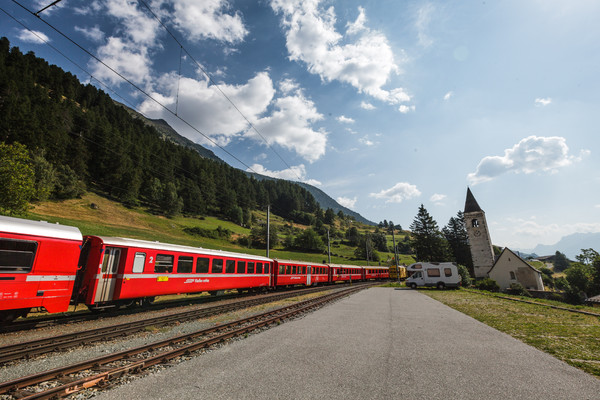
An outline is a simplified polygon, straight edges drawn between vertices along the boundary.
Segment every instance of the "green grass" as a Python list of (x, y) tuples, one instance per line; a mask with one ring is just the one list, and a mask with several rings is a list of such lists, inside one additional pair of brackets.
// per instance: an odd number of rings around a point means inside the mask
[(532, 304), (521, 303), (503, 299), (493, 296), (485, 296), (478, 293), (463, 290), (443, 291), (426, 290), (421, 292), (492, 327), (508, 334), (522, 341), (593, 375), (600, 377), (600, 318)]

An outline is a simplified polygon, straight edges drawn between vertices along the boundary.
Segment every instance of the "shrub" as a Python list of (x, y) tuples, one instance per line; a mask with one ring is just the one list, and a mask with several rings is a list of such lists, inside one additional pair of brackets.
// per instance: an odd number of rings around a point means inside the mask
[(499, 292), (500, 288), (496, 281), (490, 278), (485, 278), (475, 282), (475, 287), (480, 290), (484, 290), (494, 292)]
[(470, 287), (472, 283), (472, 279), (467, 267), (463, 266), (465, 265), (457, 265), (459, 275), (461, 276), (461, 286), (464, 287)]
[(528, 297), (532, 297), (530, 293), (519, 283), (510, 283), (510, 288), (506, 291), (510, 294)]

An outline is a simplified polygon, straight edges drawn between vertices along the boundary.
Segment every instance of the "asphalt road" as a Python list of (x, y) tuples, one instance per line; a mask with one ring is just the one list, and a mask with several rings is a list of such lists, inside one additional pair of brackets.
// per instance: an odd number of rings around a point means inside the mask
[(372, 288), (349, 297), (299, 319), (235, 342), (189, 361), (101, 394), (100, 399), (148, 400), (153, 399), (442, 399), (544, 399), (600, 399), (600, 380), (454, 310), (416, 291), (385, 288)]

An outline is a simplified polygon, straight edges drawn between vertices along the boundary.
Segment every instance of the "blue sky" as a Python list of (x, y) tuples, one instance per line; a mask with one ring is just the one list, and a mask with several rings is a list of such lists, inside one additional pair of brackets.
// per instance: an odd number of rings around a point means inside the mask
[[(486, 214), (494, 244), (522, 249), (557, 242), (561, 237), (576, 232), (600, 232), (599, 98), (600, 44), (600, 3), (592, 0), (466, 1), (353, 1), (283, 0), (241, 1), (149, 0), (145, 2), (183, 46), (177, 43), (141, 2), (120, 0), (85, 1), (65, 0), (39, 15), (154, 98), (149, 99), (15, 3), (3, 2), (0, 18), (0, 33), (23, 51), (32, 51), (108, 92), (152, 118), (164, 118), (183, 135), (206, 146), (235, 167), (316, 185), (341, 203), (373, 221), (391, 220), (407, 229), (422, 203), (442, 228), (463, 206), (468, 185)], [(22, 1), (24, 7), (35, 13), (52, 0)], [(83, 68), (84, 72), (39, 39), (43, 38)], [(215, 142), (239, 159), (229, 157)], [(5, 13), (24, 23), (30, 32)]]

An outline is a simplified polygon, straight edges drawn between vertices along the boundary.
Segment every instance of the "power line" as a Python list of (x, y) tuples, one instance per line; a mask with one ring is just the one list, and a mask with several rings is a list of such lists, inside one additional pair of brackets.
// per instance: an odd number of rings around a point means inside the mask
[(200, 134), (231, 157), (251, 171), (258, 174), (258, 173), (237, 157), (186, 120), (182, 118), (148, 93), (123, 75), (108, 65), (97, 56), (72, 39), (57, 28), (28, 9), (16, 0), (11, 1), (16, 4), (27, 12), (37, 17), (45, 24), (53, 30), (87, 54), (91, 57), (114, 73), (127, 83), (153, 101), (166, 111), (195, 131)]
[(297, 175), (290, 165), (285, 160), (268, 142), (262, 134), (250, 121), (231, 99), (220, 87), (200, 63), (196, 61), (192, 54), (185, 49), (185, 47), (154, 12), (144, 0), (137, 0), (146, 7), (151, 14), (160, 24), (165, 30), (198, 67), (208, 79), (219, 91), (232, 106), (244, 119), (249, 125), (261, 138), (270, 150), (274, 152), (279, 158), (297, 177), (299, 181), (303, 180)]

